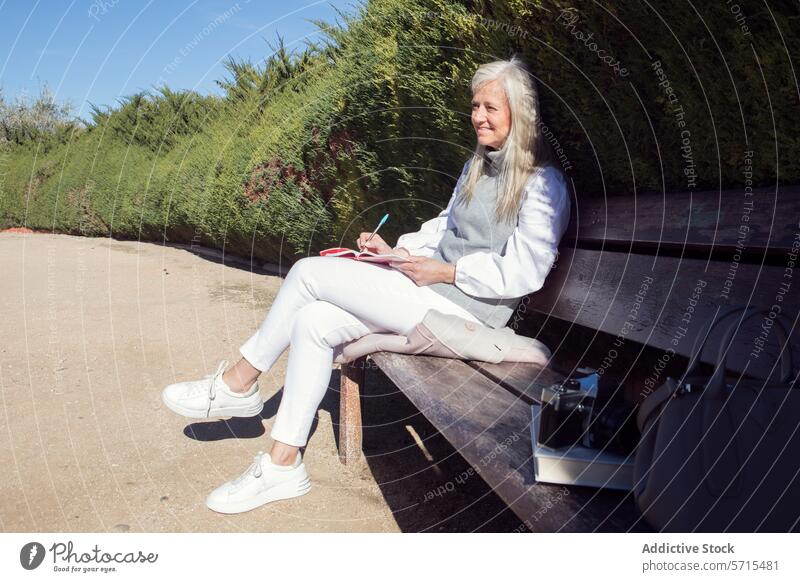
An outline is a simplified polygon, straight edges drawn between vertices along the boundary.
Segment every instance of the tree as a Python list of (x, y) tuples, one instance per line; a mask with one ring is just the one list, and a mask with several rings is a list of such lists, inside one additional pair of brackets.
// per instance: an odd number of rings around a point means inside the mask
[(62, 141), (68, 137), (71, 132), (80, 127), (80, 122), (72, 114), (73, 109), (70, 103), (58, 104), (52, 92), (46, 84), (41, 89), (39, 95), (32, 100), (24, 93), (16, 97), (13, 103), (7, 102), (0, 89), (0, 141), (16, 144), (44, 141), (48, 142), (53, 140)]

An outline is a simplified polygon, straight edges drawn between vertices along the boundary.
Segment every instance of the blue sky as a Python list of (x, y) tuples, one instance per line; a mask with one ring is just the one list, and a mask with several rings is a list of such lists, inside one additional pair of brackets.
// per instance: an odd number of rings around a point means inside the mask
[(318, 39), (316, 27), (307, 20), (320, 19), (333, 24), (337, 18), (336, 9), (352, 15), (361, 3), (357, 0), (301, 0), (297, 1), (251, 0), (180, 0), (176, 1), (132, 0), (0, 0), (0, 86), (7, 101), (23, 94), (35, 95), (46, 82), (59, 102), (69, 101), (78, 116), (89, 118), (89, 102), (102, 105), (115, 105), (118, 98), (165, 83), (173, 89), (193, 89), (203, 93), (220, 92), (214, 82), (226, 76), (222, 63), (227, 56), (263, 61), (270, 53), (268, 41), (276, 47), (278, 33), (283, 37), (288, 49), (302, 50), (305, 39)]

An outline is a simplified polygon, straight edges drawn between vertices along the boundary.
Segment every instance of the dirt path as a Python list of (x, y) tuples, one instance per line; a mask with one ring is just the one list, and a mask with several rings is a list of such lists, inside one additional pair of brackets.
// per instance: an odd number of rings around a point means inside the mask
[[(160, 401), (161, 388), (171, 382), (197, 378), (212, 372), (221, 358), (236, 359), (239, 345), (259, 325), (282, 280), (220, 265), (183, 250), (163, 246), (59, 235), (4, 233), (0, 235), (0, 300), (2, 304), (0, 363), (2, 398), (0, 464), (5, 470), (0, 482), (0, 528), (5, 531), (397, 531), (398, 525), (369, 471), (343, 469), (338, 460), (330, 412), (322, 409), (305, 458), (316, 487), (306, 496), (232, 518), (220, 516), (204, 508), (204, 498), (213, 488), (243, 471), (257, 451), (266, 447), (276, 404), (272, 398), (261, 419), (193, 424), (169, 412)], [(282, 387), (287, 352), (269, 374), (262, 376), (261, 387), (266, 400)]]

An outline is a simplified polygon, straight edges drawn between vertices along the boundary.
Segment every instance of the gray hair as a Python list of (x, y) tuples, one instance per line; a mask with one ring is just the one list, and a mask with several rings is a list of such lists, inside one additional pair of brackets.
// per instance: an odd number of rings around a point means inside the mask
[[(481, 65), (472, 77), (471, 86), (474, 95), (484, 83), (499, 79), (507, 97), (511, 113), (511, 129), (501, 150), (501, 161), (498, 174), (499, 193), (496, 209), (497, 219), (510, 222), (516, 219), (526, 182), (539, 167), (552, 163), (551, 151), (541, 131), (540, 107), (537, 87), (533, 77), (524, 62), (515, 55), (509, 60), (500, 60)], [(487, 147), (478, 143), (473, 153), (470, 165), (462, 187), (462, 195), (466, 202), (470, 202), (476, 183), (485, 172), (484, 164)]]

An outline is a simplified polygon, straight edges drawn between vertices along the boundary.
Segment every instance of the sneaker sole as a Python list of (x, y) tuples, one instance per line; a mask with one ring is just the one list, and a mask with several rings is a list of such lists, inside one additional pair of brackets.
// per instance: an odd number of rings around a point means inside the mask
[(264, 406), (263, 399), (258, 406), (254, 405), (216, 409), (212, 409), (211, 413), (206, 415), (204, 411), (198, 411), (193, 409), (185, 408), (167, 399), (162, 392), (162, 402), (172, 411), (187, 418), (200, 419), (220, 417), (252, 417), (260, 415)]
[(260, 495), (250, 500), (227, 504), (217, 504), (206, 502), (207, 507), (213, 511), (223, 514), (238, 514), (250, 511), (271, 502), (289, 499), (302, 496), (308, 493), (311, 488), (311, 483), (309, 477), (307, 476), (299, 483), (288, 482), (271, 488)]

